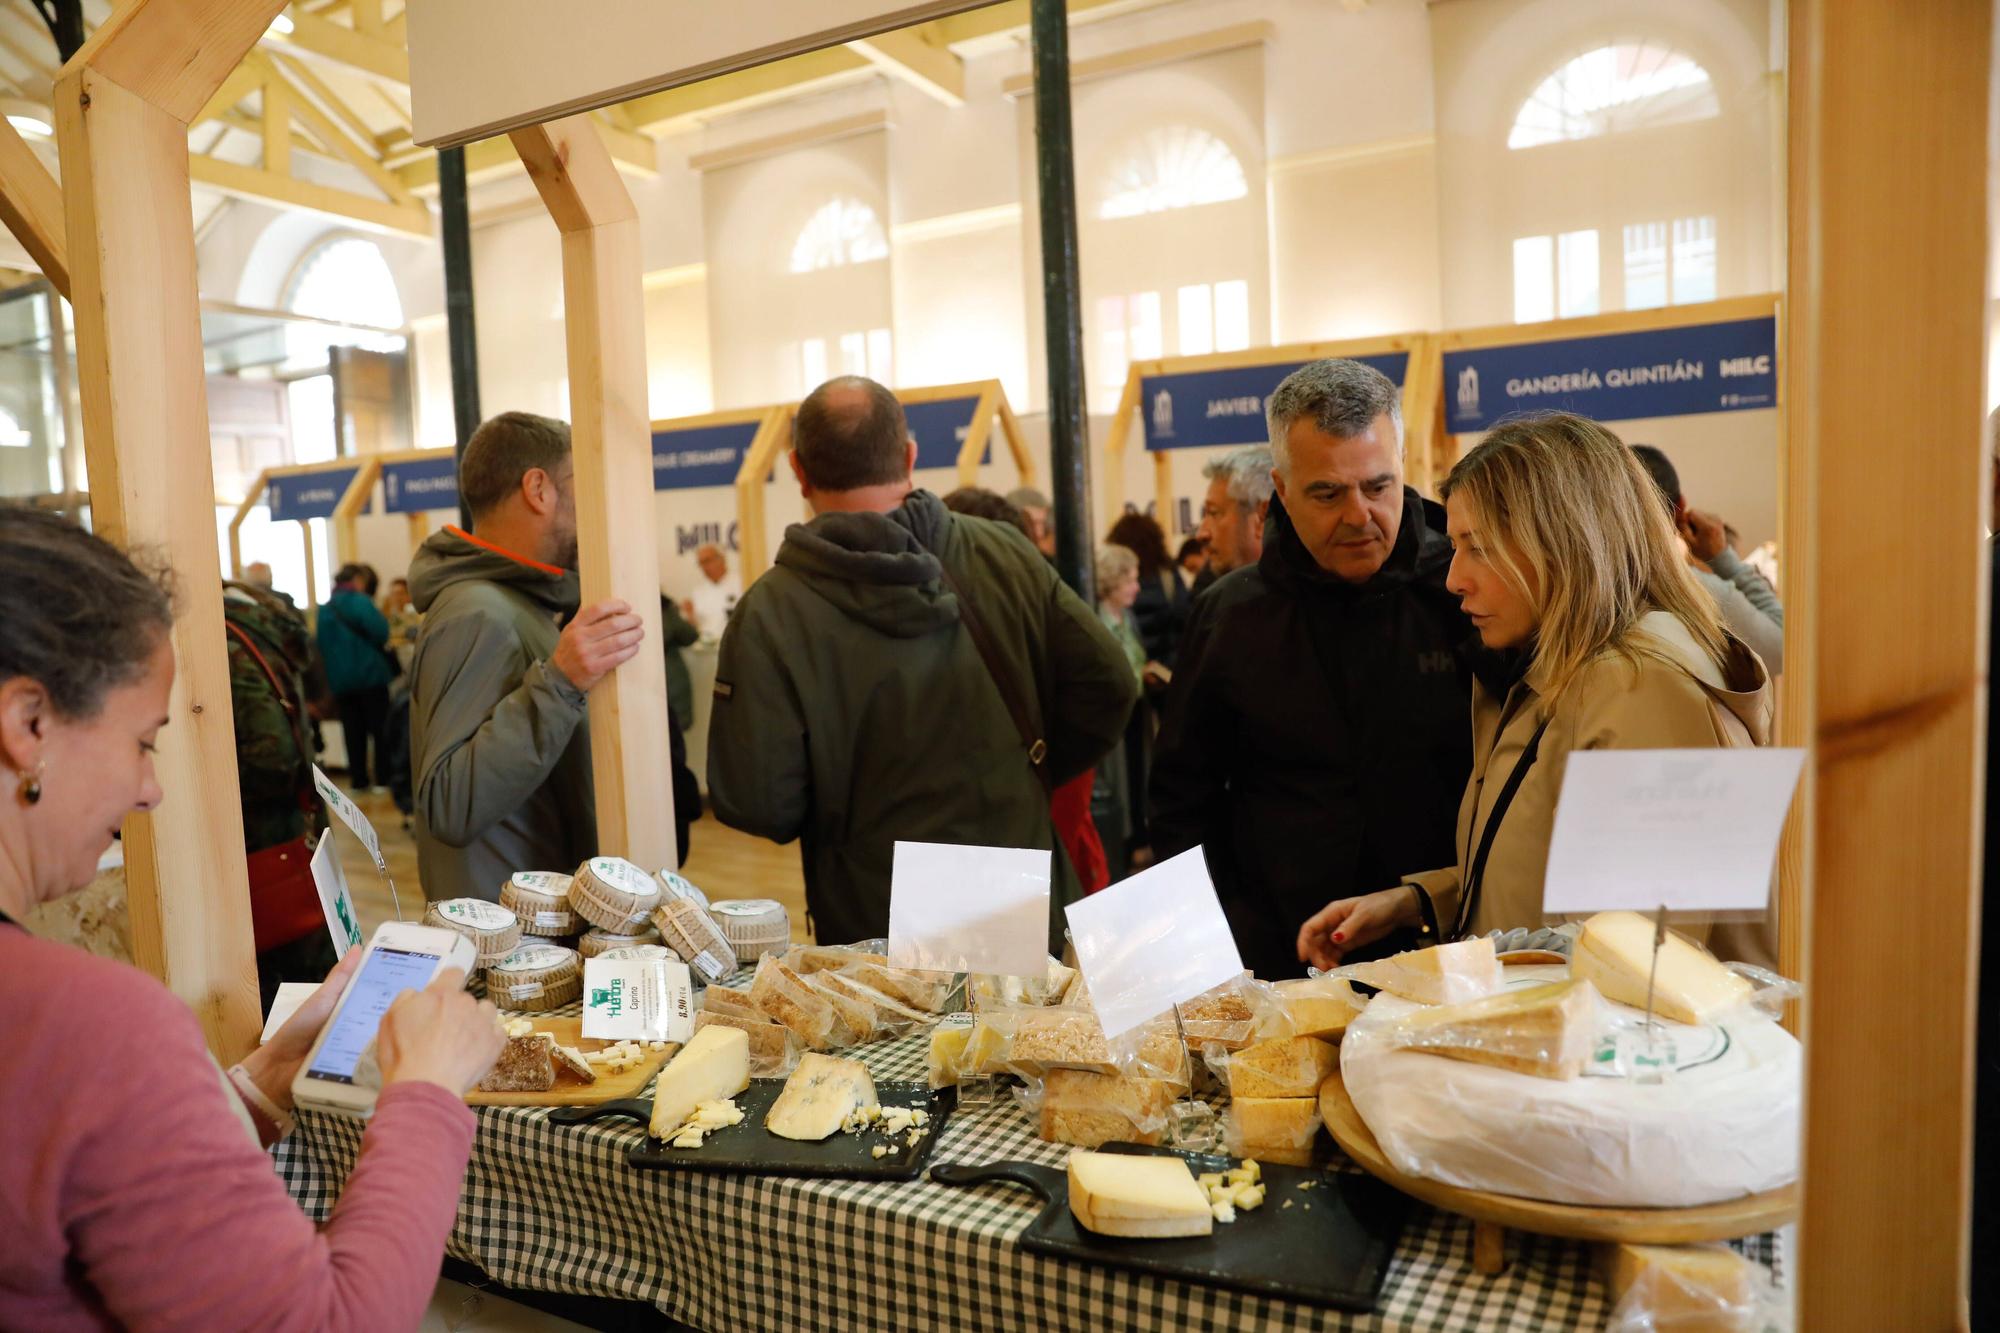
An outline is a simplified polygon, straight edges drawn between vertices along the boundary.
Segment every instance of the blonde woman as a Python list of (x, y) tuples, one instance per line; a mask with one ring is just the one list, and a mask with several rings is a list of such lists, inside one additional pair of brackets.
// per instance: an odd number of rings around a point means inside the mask
[[(1324, 968), (1401, 926), (1446, 939), (1542, 922), (1543, 881), (1554, 817), (1568, 755), (1575, 750), (1727, 747), (1768, 744), (1771, 698), (1768, 675), (1758, 657), (1723, 629), (1715, 603), (1692, 578), (1647, 472), (1615, 435), (1594, 422), (1569, 414), (1551, 414), (1505, 423), (1457, 464), (1442, 488), (1455, 553), (1447, 581), (1494, 660), (1481, 669), (1473, 689), (1474, 768), (1459, 809), (1457, 865), (1411, 874), (1400, 887), (1333, 902), (1305, 923), (1297, 939), (1299, 957)], [(1725, 955), (1767, 962), (1748, 931), (1733, 930)]]

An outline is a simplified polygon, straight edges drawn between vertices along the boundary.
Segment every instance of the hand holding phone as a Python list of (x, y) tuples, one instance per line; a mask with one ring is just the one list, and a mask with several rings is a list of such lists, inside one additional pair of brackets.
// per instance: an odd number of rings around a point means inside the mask
[(404, 991), (384, 1015), (379, 1032), (377, 1058), (384, 1088), (399, 1082), (418, 1081), (434, 1083), (461, 1097), (490, 1069), (505, 1044), (497, 1009), (489, 1002), (475, 999), (464, 990), (464, 974), (456, 967), (447, 967), (422, 991)]

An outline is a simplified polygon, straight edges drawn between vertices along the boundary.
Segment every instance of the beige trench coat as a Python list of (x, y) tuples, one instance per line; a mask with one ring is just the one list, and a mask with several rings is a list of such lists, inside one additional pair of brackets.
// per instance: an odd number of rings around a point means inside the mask
[[(1717, 671), (1681, 620), (1667, 612), (1653, 612), (1640, 621), (1637, 662), (1611, 651), (1589, 662), (1555, 705), (1535, 762), (1524, 778), (1495, 836), (1468, 930), (1471, 934), (1545, 923), (1541, 906), (1550, 838), (1568, 755), (1574, 750), (1730, 747), (1769, 744), (1773, 694), (1768, 674), (1755, 654), (1731, 637), (1726, 670)], [(1546, 712), (1541, 689), (1546, 683), (1533, 668), (1500, 700), (1475, 681), (1472, 698), (1474, 767), (1461, 803), (1457, 829), (1458, 865), (1409, 875), (1408, 880), (1431, 895), (1440, 928), (1448, 934), (1459, 913), (1463, 883), (1496, 801)], [(1775, 922), (1731, 923), (1715, 927), (1710, 945), (1725, 957), (1774, 966)]]

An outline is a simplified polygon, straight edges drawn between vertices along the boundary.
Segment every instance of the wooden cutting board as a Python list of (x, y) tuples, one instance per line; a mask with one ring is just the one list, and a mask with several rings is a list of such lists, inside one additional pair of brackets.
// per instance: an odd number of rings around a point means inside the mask
[[(595, 1083), (587, 1083), (557, 1062), (556, 1085), (548, 1091), (489, 1092), (471, 1091), (465, 1098), (471, 1106), (587, 1106), (639, 1096), (646, 1084), (679, 1047), (670, 1043), (664, 1052), (648, 1052), (641, 1065), (615, 1076), (601, 1071)], [(588, 1053), (616, 1043), (580, 1037), (580, 1016), (509, 1015), (528, 1019), (538, 1031), (550, 1033), (557, 1043)]]

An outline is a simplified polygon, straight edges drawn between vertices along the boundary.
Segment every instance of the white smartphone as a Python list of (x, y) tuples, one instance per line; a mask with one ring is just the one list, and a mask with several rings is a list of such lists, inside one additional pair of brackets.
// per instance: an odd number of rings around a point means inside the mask
[(292, 1083), (295, 1105), (365, 1119), (372, 1115), (382, 1083), (375, 1057), (375, 1042), (382, 1017), (399, 993), (426, 988), (443, 968), (456, 965), (469, 975), (478, 955), (472, 941), (450, 930), (400, 922), (386, 922), (375, 931), (360, 965)]

